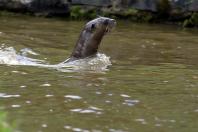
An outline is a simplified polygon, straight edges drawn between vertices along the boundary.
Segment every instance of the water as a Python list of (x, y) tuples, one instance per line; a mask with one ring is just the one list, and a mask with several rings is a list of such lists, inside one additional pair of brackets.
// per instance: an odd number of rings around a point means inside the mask
[[(103, 39), (100, 49), (100, 53), (105, 53), (105, 57), (109, 57), (112, 65), (108, 65), (103, 69), (98, 71), (93, 68), (74, 70), (60, 70), (56, 68), (44, 67), (33, 64), (55, 65), (67, 59), (71, 52), (77, 39), (81, 29), (85, 22), (80, 22), (39, 18), (33, 18), (26, 16), (19, 16), (15, 17), (1, 17), (0, 22), (0, 37), (1, 55), (8, 60), (10, 54), (14, 55), (10, 59), (27, 56), (27, 58), (18, 59), (27, 62), (22, 65), (0, 64), (0, 109), (7, 112), (9, 123), (15, 123), (18, 131), (27, 132), (53, 132), (57, 131), (94, 132), (160, 132), (173, 132), (177, 131), (184, 132), (188, 131), (192, 132), (196, 132), (198, 128), (198, 68), (198, 47), (197, 30), (178, 29), (178, 27), (161, 25), (151, 25), (137, 24), (119, 21), (115, 30)], [(6, 56), (5, 51), (9, 52)]]

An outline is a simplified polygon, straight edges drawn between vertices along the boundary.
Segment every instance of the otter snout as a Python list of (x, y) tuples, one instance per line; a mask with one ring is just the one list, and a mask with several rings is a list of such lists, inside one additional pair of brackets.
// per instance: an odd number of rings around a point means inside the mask
[(113, 23), (115, 27), (116, 23), (117, 25), (116, 20), (112, 19), (111, 19), (110, 18), (110, 23)]
[(116, 25), (116, 20), (108, 18), (106, 18), (103, 22), (103, 23), (105, 26), (105, 32), (107, 33), (111, 31), (111, 29), (115, 27)]
[(110, 25), (112, 27), (116, 25), (116, 20), (112, 19), (105, 19), (103, 23), (103, 24), (107, 26)]

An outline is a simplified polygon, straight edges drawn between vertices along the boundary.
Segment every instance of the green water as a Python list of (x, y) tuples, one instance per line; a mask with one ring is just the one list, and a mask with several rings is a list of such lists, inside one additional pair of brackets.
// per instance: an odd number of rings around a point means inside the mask
[[(197, 132), (198, 128), (198, 43), (197, 35), (198, 31), (195, 29), (179, 29), (173, 26), (136, 24), (128, 22), (118, 21), (118, 25), (112, 32), (103, 39), (99, 52), (111, 57), (112, 65), (107, 68), (110, 70), (103, 72), (63, 72), (52, 69), (30, 66), (0, 65), (0, 110), (6, 111), (9, 123), (15, 123), (18, 131), (27, 132), (62, 132), (66, 131), (87, 132)], [(18, 53), (22, 49), (29, 48), (40, 55), (30, 55), (31, 58), (45, 60), (51, 64), (56, 64), (66, 59), (71, 52), (82, 28), (85, 22), (81, 22), (51, 19), (24, 17), (0, 17), (0, 45), (6, 47), (14, 47)]]

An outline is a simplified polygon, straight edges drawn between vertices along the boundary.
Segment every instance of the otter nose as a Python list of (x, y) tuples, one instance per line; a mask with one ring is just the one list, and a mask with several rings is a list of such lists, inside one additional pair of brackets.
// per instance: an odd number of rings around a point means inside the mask
[(115, 26), (117, 24), (116, 21), (117, 20), (111, 19), (111, 24), (112, 22)]
[(103, 25), (108, 25), (109, 24), (109, 20), (107, 19), (105, 19), (103, 23), (105, 24)]
[(105, 20), (104, 21), (104, 25), (113, 25), (111, 24), (116, 25), (116, 20), (112, 19), (107, 19)]

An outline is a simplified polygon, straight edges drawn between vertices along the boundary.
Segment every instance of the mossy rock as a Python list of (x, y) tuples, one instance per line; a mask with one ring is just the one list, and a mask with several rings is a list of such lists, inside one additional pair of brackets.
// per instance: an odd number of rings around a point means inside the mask
[(73, 6), (71, 7), (70, 16), (71, 18), (76, 20), (77, 18), (77, 20), (82, 19), (92, 19), (96, 17), (97, 16), (96, 9), (91, 8), (93, 9), (86, 9), (81, 6)]
[(138, 12), (138, 10), (131, 8), (127, 9), (123, 12), (124, 17), (125, 16), (133, 16), (137, 14)]
[(194, 12), (194, 14), (193, 12), (190, 18), (185, 20), (183, 23), (183, 27), (198, 27), (198, 13)]
[(139, 11), (137, 13), (129, 17), (131, 18), (128, 18), (132, 21), (137, 22), (144, 22), (148, 23), (153, 21), (154, 16), (151, 12)]

